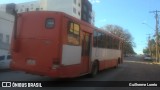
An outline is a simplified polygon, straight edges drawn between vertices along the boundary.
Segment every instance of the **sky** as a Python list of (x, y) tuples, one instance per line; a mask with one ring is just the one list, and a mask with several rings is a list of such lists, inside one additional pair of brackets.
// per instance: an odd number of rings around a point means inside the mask
[[(141, 54), (143, 53), (143, 49), (148, 46), (147, 45), (148, 35), (150, 34), (154, 39), (153, 35), (155, 34), (155, 18), (153, 13), (148, 13), (151, 11), (159, 10), (160, 12), (160, 0), (88, 0), (92, 3), (93, 9), (95, 13), (95, 26), (99, 27), (99, 28), (109, 24), (118, 25), (129, 31), (134, 39), (133, 41), (134, 41), (136, 46), (134, 49), (136, 53)], [(0, 0), (0, 4), (9, 3), (19, 3), (31, 1), (36, 1), (34, 0)], [(142, 23), (146, 23), (147, 24), (142, 24)], [(160, 13), (159, 14), (160, 16)]]

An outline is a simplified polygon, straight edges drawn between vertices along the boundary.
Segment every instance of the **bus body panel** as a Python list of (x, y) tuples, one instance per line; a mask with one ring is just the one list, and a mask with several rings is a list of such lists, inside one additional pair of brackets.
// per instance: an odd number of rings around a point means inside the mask
[(95, 46), (92, 50), (92, 62), (95, 60), (99, 60), (100, 61), (100, 65), (99, 70), (104, 70), (102, 69), (110, 68), (116, 66), (119, 58), (121, 58), (121, 51), (119, 50), (109, 49), (99, 48), (95, 48)]
[[(18, 15), (17, 27), (16, 38), (17, 39), (13, 38), (11, 47), (12, 57), (13, 59), (11, 63), (11, 68), (15, 70), (20, 70), (33, 74), (47, 76), (55, 78), (70, 78), (79, 76), (90, 73), (92, 67), (92, 63), (96, 60), (100, 61), (99, 62), (99, 70), (101, 70), (112, 67), (116, 66), (118, 61), (117, 62), (118, 58), (121, 58), (121, 51), (119, 50), (108, 49), (98, 48), (93, 47), (93, 33), (94, 27), (84, 22), (74, 18), (73, 17), (63, 13), (59, 12), (52, 12), (42, 11), (38, 12), (30, 12)], [(76, 23), (80, 25), (80, 45), (76, 46), (70, 45), (68, 43), (68, 30), (69, 28), (67, 23), (71, 21)], [(46, 20), (49, 19), (53, 19), (55, 24), (53, 28), (51, 28), (47, 29), (45, 25), (46, 25)], [(87, 53), (85, 52), (83, 51), (87, 51)]]
[(63, 45), (63, 49), (62, 58), (62, 64), (66, 66), (69, 65), (77, 64), (81, 64), (81, 52), (82, 54), (81, 50), (82, 50), (81, 46), (75, 46), (67, 45)]
[[(60, 31), (60, 25), (57, 23), (60, 23), (60, 17), (59, 13), (53, 13), (55, 14), (48, 12), (49, 13), (44, 13), (40, 12), (36, 13), (32, 12), (32, 13), (19, 14), (18, 20), (16, 40), (13, 41), (18, 41), (15, 43), (18, 43), (18, 51), (14, 51), (14, 48), (12, 48), (12, 52), (13, 60), (11, 64), (11, 67), (14, 68), (20, 68), (28, 71), (28, 72), (32, 71), (31, 72), (37, 71), (38, 72), (45, 72), (45, 73), (51, 69), (52, 68), (52, 64), (56, 64), (59, 63), (59, 58), (60, 52), (59, 54), (60, 42), (60, 37), (59, 39), (60, 34), (59, 29)], [(45, 25), (46, 21), (49, 17), (55, 21), (56, 21), (54, 28), (48, 29), (46, 29)]]

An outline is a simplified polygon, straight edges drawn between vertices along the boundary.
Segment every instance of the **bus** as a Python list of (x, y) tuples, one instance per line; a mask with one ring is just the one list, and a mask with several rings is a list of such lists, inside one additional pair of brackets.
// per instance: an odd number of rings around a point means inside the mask
[(120, 38), (115, 36), (108, 32), (99, 29), (85, 22), (68, 15), (62, 12), (46, 11), (34, 11), (32, 12), (28, 12), (17, 14), (14, 27), (12, 38), (11, 49), (12, 60), (10, 66), (12, 70), (17, 70), (26, 72), (26, 73), (55, 78), (70, 78), (77, 77), (83, 75), (89, 74), (94, 77), (100, 70), (102, 70), (113, 67), (117, 67), (121, 63), (124, 61), (122, 56), (123, 50), (123, 40)]

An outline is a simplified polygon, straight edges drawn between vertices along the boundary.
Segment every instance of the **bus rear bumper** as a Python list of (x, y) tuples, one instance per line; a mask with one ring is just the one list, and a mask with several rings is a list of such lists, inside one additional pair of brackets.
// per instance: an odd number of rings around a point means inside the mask
[(56, 70), (43, 70), (39, 68), (34, 68), (30, 69), (32, 68), (27, 68), (22, 66), (14, 65), (11, 64), (10, 66), (11, 70), (17, 71), (21, 71), (29, 74), (43, 76), (48, 76), (52, 78), (59, 78), (60, 74), (59, 76), (58, 70), (54, 69)]

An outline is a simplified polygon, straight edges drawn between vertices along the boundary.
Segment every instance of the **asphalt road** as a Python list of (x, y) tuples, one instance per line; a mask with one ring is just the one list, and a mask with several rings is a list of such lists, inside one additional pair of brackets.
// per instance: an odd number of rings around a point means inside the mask
[[(119, 65), (119, 67), (115, 69), (110, 69), (102, 71), (94, 78), (89, 78), (88, 76), (84, 76), (76, 78), (70, 79), (68, 80), (75, 81), (160, 81), (160, 65), (155, 65), (148, 61), (145, 61), (141, 58), (143, 57), (126, 57), (123, 64)], [(27, 74), (23, 72), (17, 71), (2, 71), (4, 72), (0, 72), (0, 81), (57, 81), (57, 79), (51, 79), (53, 78), (39, 76)], [(134, 88), (130, 87), (120, 88), (121, 87), (115, 88), (97, 87), (92, 87), (88, 88), (84, 87), (73, 87), (75, 88), (67, 87), (58, 87), (60, 88), (55, 87), (53, 88), (33, 88), (38, 90), (41, 89), (45, 89), (50, 90), (48, 89), (63, 90), (82, 90), (80, 89), (87, 90), (107, 90), (105, 89), (112, 90), (129, 90), (127, 89), (136, 90), (134, 89), (143, 90), (155, 90), (155, 89), (159, 90), (160, 88), (154, 87), (156, 88), (140, 88), (138, 87)], [(31, 87), (29, 90), (32, 89)], [(16, 89), (14, 88), (16, 90), (18, 89)], [(13, 87), (12, 89), (13, 90)]]

